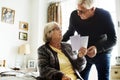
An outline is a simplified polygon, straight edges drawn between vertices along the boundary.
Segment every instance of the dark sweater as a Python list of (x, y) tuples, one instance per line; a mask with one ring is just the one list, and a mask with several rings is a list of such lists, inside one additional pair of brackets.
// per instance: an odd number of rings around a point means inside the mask
[(116, 43), (116, 35), (114, 25), (113, 23), (110, 15), (109, 12), (99, 8), (96, 8), (94, 16), (90, 17), (89, 19), (83, 20), (80, 18), (81, 17), (77, 15), (77, 11), (76, 10), (71, 13), (70, 20), (69, 28), (66, 33), (65, 33), (63, 37), (63, 41), (65, 41), (69, 40), (69, 37), (74, 35), (74, 32), (77, 31), (77, 33), (81, 35), (82, 36), (89, 36), (89, 40), (88, 47), (93, 45), (97, 47), (97, 49), (98, 53), (99, 53), (111, 50), (112, 48)]

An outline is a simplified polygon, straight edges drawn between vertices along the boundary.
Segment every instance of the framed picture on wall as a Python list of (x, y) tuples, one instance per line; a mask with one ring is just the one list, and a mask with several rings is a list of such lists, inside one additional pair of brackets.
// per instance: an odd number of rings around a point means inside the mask
[(26, 40), (26, 42), (28, 38), (28, 34), (24, 32), (19, 32), (19, 39), (22, 40)]
[(34, 60), (28, 60), (28, 68), (35, 68), (36, 66), (36, 61)]
[(28, 24), (29, 23), (20, 21), (19, 24), (19, 29), (23, 30), (28, 31)]
[(9, 9), (11, 8), (2, 7), (2, 8), (1, 21), (7, 23), (14, 24), (15, 11), (16, 10)]

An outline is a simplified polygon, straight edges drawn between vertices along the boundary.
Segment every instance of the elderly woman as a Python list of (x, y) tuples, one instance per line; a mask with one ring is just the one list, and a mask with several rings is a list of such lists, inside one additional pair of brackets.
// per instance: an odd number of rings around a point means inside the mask
[(72, 51), (71, 45), (70, 44), (61, 42), (62, 38), (62, 36), (61, 27), (55, 22), (49, 22), (51, 23), (47, 23), (44, 29), (44, 35), (43, 39), (45, 43), (45, 44), (39, 47), (38, 50), (38, 65), (40, 73), (40, 75), (43, 79), (44, 80), (75, 80), (79, 79), (80, 80), (84, 80), (81, 77), (79, 73), (85, 68), (86, 64), (86, 60), (84, 56), (85, 54), (86, 56), (87, 50), (87, 49), (83, 47), (79, 49), (78, 54)]

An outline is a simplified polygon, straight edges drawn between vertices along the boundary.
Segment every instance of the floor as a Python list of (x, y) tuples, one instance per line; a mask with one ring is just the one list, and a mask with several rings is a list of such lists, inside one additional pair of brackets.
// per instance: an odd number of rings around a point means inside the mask
[(93, 65), (90, 72), (89, 79), (87, 80), (99, 80), (97, 78), (97, 74), (96, 67)]

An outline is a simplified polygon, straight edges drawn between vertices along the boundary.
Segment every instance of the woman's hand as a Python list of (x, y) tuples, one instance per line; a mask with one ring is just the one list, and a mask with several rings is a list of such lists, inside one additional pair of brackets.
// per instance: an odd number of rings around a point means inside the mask
[(85, 56), (87, 53), (87, 48), (81, 47), (78, 52), (78, 56), (81, 57)]
[(65, 75), (63, 75), (62, 80), (71, 80), (71, 78)]
[(92, 58), (96, 55), (97, 51), (97, 48), (94, 46), (92, 46), (88, 48), (87, 55), (88, 56), (91, 58)]

